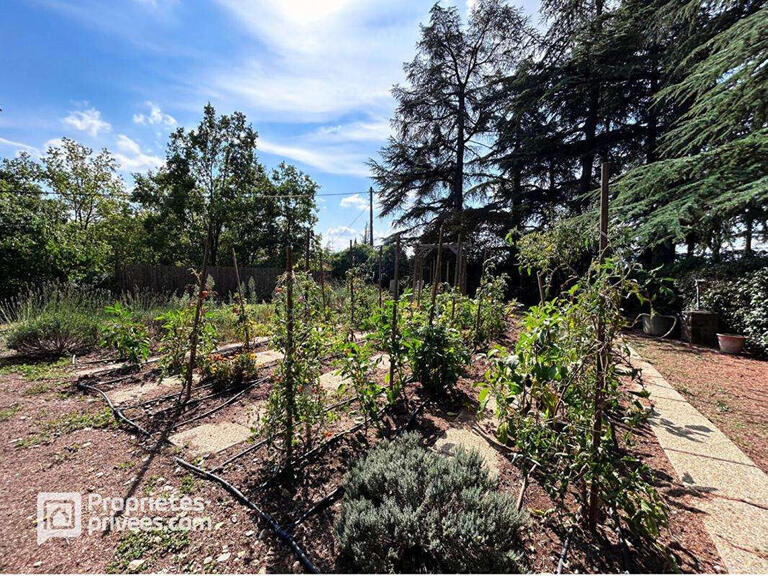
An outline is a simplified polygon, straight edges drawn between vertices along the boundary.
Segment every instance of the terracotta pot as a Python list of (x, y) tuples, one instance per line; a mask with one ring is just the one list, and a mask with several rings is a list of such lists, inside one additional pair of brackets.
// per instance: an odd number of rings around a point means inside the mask
[(729, 354), (739, 354), (743, 349), (746, 338), (741, 335), (717, 333), (719, 347), (722, 352)]
[(643, 329), (644, 333), (653, 336), (663, 336), (668, 334), (674, 327), (676, 320), (676, 316), (671, 316), (655, 314), (642, 314)]

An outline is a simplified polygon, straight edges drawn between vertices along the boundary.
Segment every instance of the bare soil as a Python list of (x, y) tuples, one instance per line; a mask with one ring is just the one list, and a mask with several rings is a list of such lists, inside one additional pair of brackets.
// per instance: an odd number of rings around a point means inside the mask
[[(0, 567), (5, 572), (102, 572), (124, 564), (124, 547), (118, 546), (126, 534), (115, 531), (66, 540), (52, 539), (38, 547), (36, 540), (36, 498), (39, 491), (62, 491), (115, 496), (189, 493), (203, 498), (214, 529), (189, 533), (189, 541), (177, 551), (158, 545), (143, 554), (139, 571), (286, 572), (303, 570), (293, 553), (258, 517), (233, 499), (220, 485), (192, 476), (177, 464), (173, 457), (192, 458), (161, 440), (168, 435), (204, 423), (225, 422), (242, 415), (244, 408), (265, 400), (272, 385), (267, 381), (249, 390), (236, 401), (213, 414), (189, 424), (177, 425), (192, 417), (199, 416), (230, 398), (235, 391), (216, 392), (199, 384), (192, 397), (198, 400), (182, 416), (175, 412), (171, 401), (161, 398), (168, 393), (153, 392), (158, 402), (149, 406), (132, 408), (126, 414), (155, 434), (153, 442), (114, 422), (104, 427), (60, 431), (51, 422), (72, 413), (100, 414), (106, 406), (100, 397), (75, 390), (71, 368), (56, 379), (31, 382), (16, 373), (0, 374), (0, 410), (11, 408), (0, 421), (2, 492), (0, 499)], [(449, 428), (464, 424), (467, 416), (477, 412), (475, 383), (486, 369), (481, 358), (473, 362), (454, 394), (438, 401), (425, 397), (418, 386), (410, 385), (406, 401), (396, 404), (378, 426), (370, 424), (341, 435), (363, 421), (354, 403), (334, 414), (312, 445), (297, 448), (298, 454), (316, 447), (290, 481), (279, 473), (280, 445), (264, 446), (228, 464), (219, 474), (286, 527), (341, 484), (350, 464), (384, 437), (391, 437), (408, 424), (423, 436), (425, 446), (431, 446)], [(615, 534), (608, 530), (595, 534), (573, 531), (565, 572), (671, 572), (722, 572), (719, 559), (689, 495), (683, 489), (652, 433), (646, 430), (632, 449), (653, 469), (659, 489), (670, 508), (670, 524), (659, 539), (660, 549), (632, 549), (623, 554)], [(530, 520), (522, 535), (526, 567), (535, 572), (554, 572), (568, 531), (567, 511), (553, 512), (553, 503), (542, 486), (546, 478), (534, 475), (524, 496)], [(341, 504), (338, 500), (302, 522), (295, 530), (295, 538), (322, 572), (349, 571), (339, 555), (333, 527)], [(522, 479), (521, 470), (511, 462), (509, 451), (489, 442), (498, 453), (500, 489), (518, 494)], [(250, 444), (244, 443), (193, 463), (212, 470)], [(157, 378), (149, 367), (131, 378), (103, 386), (108, 391)], [(514, 321), (503, 344), (512, 346), (518, 327)]]
[(764, 471), (768, 472), (768, 362), (747, 356), (737, 356), (724, 354), (715, 349), (674, 340), (652, 338), (634, 331), (627, 339), (643, 358), (652, 363), (670, 384), (746, 453)]

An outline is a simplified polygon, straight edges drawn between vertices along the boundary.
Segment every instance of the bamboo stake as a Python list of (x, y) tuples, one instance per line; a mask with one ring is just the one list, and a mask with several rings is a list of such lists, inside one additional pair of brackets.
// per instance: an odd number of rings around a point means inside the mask
[(476, 294), (477, 304), (477, 308), (475, 328), (475, 345), (479, 344), (479, 336), (481, 315), (482, 295), (482, 279), (485, 273), (485, 269), (487, 257), (487, 248), (484, 248), (483, 252), (481, 270), (481, 285), (477, 289)]
[[(395, 258), (394, 281), (394, 287), (392, 315), (390, 350), (394, 350), (397, 340), (397, 321), (399, 294), (399, 264), (400, 242), (400, 235), (397, 233), (396, 240)], [(390, 359), (389, 380), (389, 385), (394, 387), (394, 375), (395, 365), (394, 359)]]
[(453, 321), (455, 317), (456, 297), (456, 290), (459, 285), (460, 278), (461, 272), (461, 260), (462, 240), (461, 233), (458, 236), (458, 247), (456, 261), (456, 265), (454, 279), (454, 285), (452, 293), (453, 295), (452, 299), (451, 312), (451, 320)]
[(382, 270), (383, 250), (383, 246), (379, 246), (378, 257), (378, 304), (380, 309), (382, 306)]
[(293, 438), (294, 434), (293, 423), (293, 418), (295, 410), (295, 400), (293, 376), (294, 342), (293, 275), (292, 248), (289, 244), (286, 248), (286, 310), (286, 347), (284, 359), (284, 368), (285, 380), (284, 384), (286, 397), (286, 424), (284, 434), (284, 443), (286, 468), (290, 475), (290, 469), (293, 457)]
[(436, 298), (440, 281), (442, 247), (443, 229), (442, 224), (439, 233), (435, 270), (436, 272), (432, 288), (431, 301), (429, 317), (429, 326), (433, 325), (436, 301)]
[(204, 244), (203, 264), (199, 281), (199, 288), (198, 297), (193, 324), (192, 332), (190, 336), (190, 354), (187, 369), (185, 376), (185, 381), (182, 399), (182, 404), (186, 404), (190, 399), (193, 380), (193, 373), (196, 362), (198, 339), (198, 333), (204, 297), (203, 296), (206, 284), (208, 264), (208, 252), (210, 237), (209, 231)]
[(232, 246), (232, 253), (238, 289), (238, 293), (244, 325), (244, 335), (245, 339), (244, 344), (244, 348), (246, 352), (250, 350), (250, 342), (248, 320), (246, 312), (245, 303), (242, 293), (241, 287), (241, 283), (235, 249)]
[(324, 254), (323, 250), (321, 245), (320, 247), (319, 255), (320, 257), (320, 264), (321, 272), (320, 276), (321, 290), (322, 303), (323, 311), (323, 316), (326, 317), (326, 302), (325, 279)]
[[(608, 362), (608, 351), (606, 347), (605, 323), (602, 314), (602, 304), (598, 312), (597, 340), (598, 348), (597, 367), (594, 400), (594, 417), (592, 433), (592, 451), (593, 465), (599, 455), (599, 445), (602, 432), (603, 408), (603, 393), (606, 367)], [(604, 263), (608, 246), (608, 206), (609, 196), (608, 192), (609, 164), (605, 160), (601, 167), (601, 195), (599, 237), (599, 260), (600, 264)], [(590, 528), (594, 530), (596, 528), (600, 512), (599, 487), (597, 481), (593, 479), (590, 486), (588, 519)]]

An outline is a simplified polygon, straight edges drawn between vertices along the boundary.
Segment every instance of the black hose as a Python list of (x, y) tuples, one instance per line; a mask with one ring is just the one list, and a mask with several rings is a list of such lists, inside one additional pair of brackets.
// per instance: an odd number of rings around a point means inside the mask
[(277, 536), (290, 546), (304, 567), (311, 573), (317, 574), (319, 571), (309, 559), (303, 549), (297, 544), (292, 535), (285, 531), (269, 514), (262, 510), (239, 490), (234, 486), (219, 476), (198, 467), (176, 456), (175, 460), (178, 464), (207, 479), (218, 483), (222, 486), (239, 501), (247, 507), (257, 513), (269, 526)]

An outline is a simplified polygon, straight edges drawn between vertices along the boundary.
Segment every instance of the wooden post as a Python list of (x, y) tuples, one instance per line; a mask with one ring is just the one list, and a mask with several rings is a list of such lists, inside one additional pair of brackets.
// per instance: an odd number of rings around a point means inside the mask
[(286, 347), (283, 361), (285, 378), (284, 385), (286, 404), (286, 412), (284, 438), (286, 461), (286, 470), (290, 475), (292, 464), (294, 425), (293, 418), (295, 411), (295, 394), (293, 376), (294, 346), (294, 329), (293, 274), (292, 249), (289, 244), (286, 248)]
[(476, 293), (477, 307), (475, 329), (475, 345), (479, 344), (479, 334), (481, 317), (482, 295), (482, 281), (485, 271), (485, 266), (487, 258), (487, 248), (483, 248), (483, 252), (481, 268), (481, 277), (480, 284), (477, 289)]
[(355, 312), (354, 301), (354, 264), (355, 266), (354, 256), (351, 250), (352, 246), (350, 243), (350, 267), (348, 272), (349, 278), (350, 309), (350, 314), (349, 337), (350, 341), (354, 341)]
[(459, 234), (458, 237), (457, 251), (455, 272), (454, 277), (454, 285), (452, 293), (453, 295), (452, 299), (451, 312), (451, 320), (453, 321), (455, 317), (456, 297), (456, 291), (459, 286), (460, 277), (461, 273), (461, 261), (462, 239), (461, 234)]
[(537, 279), (538, 287), (540, 298), (540, 304), (544, 304), (545, 300), (545, 292), (544, 290), (542, 276), (541, 271), (537, 271)]
[(246, 312), (245, 303), (242, 293), (241, 287), (241, 283), (235, 249), (232, 246), (232, 251), (233, 261), (238, 289), (239, 300), (241, 308), (241, 312), (244, 324), (244, 335), (245, 339), (244, 344), (244, 348), (247, 352), (250, 348), (250, 342), (248, 320)]
[(324, 255), (322, 246), (320, 246), (319, 256), (319, 260), (321, 271), (320, 275), (321, 291), (322, 302), (323, 316), (326, 317), (326, 303), (325, 280)]
[[(592, 452), (593, 464), (599, 456), (599, 446), (602, 433), (604, 380), (609, 356), (609, 352), (606, 347), (605, 323), (602, 314), (602, 303), (598, 309), (597, 344), (598, 348), (594, 400), (594, 416), (592, 434)], [(609, 163), (604, 161), (601, 167), (601, 194), (599, 236), (599, 253), (598, 257), (600, 264), (604, 263), (608, 246), (608, 208), (609, 196), (608, 192), (609, 170)], [(594, 477), (590, 486), (588, 519), (590, 528), (594, 530), (597, 525), (600, 513), (599, 486)]]
[(417, 307), (421, 308), (421, 300), (424, 281), (424, 273), (423, 260), (420, 249), (420, 244), (417, 244), (416, 249), (415, 257), (417, 261), (418, 272), (417, 274), (418, 278), (417, 293)]
[(305, 301), (305, 322), (309, 322), (310, 309), (309, 296), (309, 279), (311, 278), (310, 263), (311, 234), (312, 230), (308, 229), (306, 235), (305, 260), (304, 266), (307, 277), (307, 284), (304, 295)]
[[(398, 312), (399, 290), (399, 263), (400, 241), (399, 232), (396, 237), (395, 252), (394, 287), (391, 329), (390, 350), (394, 350), (397, 340), (397, 324)], [(395, 359), (390, 357), (389, 382), (390, 388), (395, 385), (394, 381)]]
[(203, 294), (206, 285), (208, 265), (208, 253), (210, 237), (210, 232), (206, 237), (204, 248), (203, 263), (201, 273), (199, 280), (199, 288), (198, 297), (193, 324), (192, 332), (190, 336), (190, 354), (186, 373), (182, 399), (182, 404), (186, 404), (190, 400), (193, 378), (193, 374), (196, 363), (196, 357), (198, 341), (198, 333), (203, 303), (204, 299)]
[(370, 245), (372, 248), (374, 244), (373, 225), (373, 189), (371, 186), (369, 189), (369, 227), (370, 241)]
[(431, 301), (429, 316), (429, 325), (433, 325), (436, 302), (436, 298), (438, 290), (438, 286), (440, 282), (441, 268), (442, 245), (443, 229), (442, 224), (439, 231), (439, 234), (436, 261), (436, 272), (432, 288)]
[(378, 259), (378, 300), (379, 308), (383, 307), (382, 306), (382, 273), (383, 265), (382, 267), (383, 253), (383, 246), (379, 246)]

